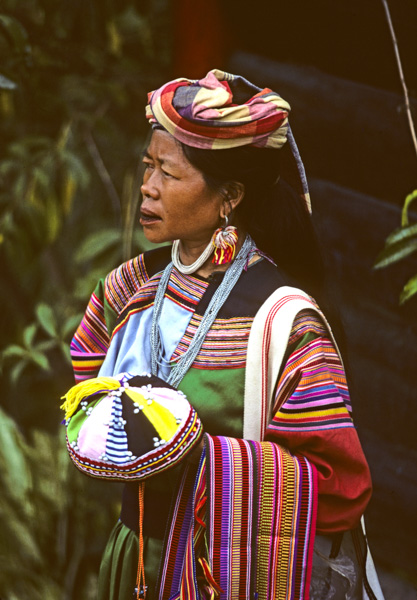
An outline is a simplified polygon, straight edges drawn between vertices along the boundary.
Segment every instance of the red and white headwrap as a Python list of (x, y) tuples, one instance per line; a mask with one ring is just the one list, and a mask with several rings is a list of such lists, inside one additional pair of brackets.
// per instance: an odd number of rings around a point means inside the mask
[(216, 69), (211, 71), (202, 80), (192, 80), (181, 78), (168, 82), (157, 90), (149, 93), (146, 115), (152, 125), (161, 126), (183, 144), (198, 148), (218, 150), (248, 145), (263, 148), (283, 149), (283, 165), (286, 171), (284, 177), (302, 197), (309, 212), (311, 212), (309, 193), (303, 165), (288, 122), (290, 105), (276, 93), (268, 88), (261, 89), (240, 76), (233, 75)]

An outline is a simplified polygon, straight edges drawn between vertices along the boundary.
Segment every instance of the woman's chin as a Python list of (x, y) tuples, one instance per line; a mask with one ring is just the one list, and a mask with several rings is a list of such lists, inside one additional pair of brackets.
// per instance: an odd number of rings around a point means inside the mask
[(171, 241), (172, 241), (170, 237), (165, 236), (160, 232), (157, 231), (151, 227), (143, 226), (143, 232), (145, 236), (148, 241), (154, 244), (158, 244), (167, 243)]

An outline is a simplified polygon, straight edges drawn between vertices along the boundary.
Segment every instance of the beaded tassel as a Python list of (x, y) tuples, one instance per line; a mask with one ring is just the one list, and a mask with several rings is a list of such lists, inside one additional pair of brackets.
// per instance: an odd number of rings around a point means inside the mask
[(222, 265), (230, 262), (235, 258), (236, 247), (238, 236), (236, 227), (232, 226), (217, 229), (214, 233), (212, 242), (215, 248), (214, 255), (212, 262), (217, 265)]
[(117, 390), (121, 385), (119, 380), (109, 377), (100, 377), (96, 378), (92, 378), (79, 383), (71, 388), (61, 399), (66, 401), (59, 407), (65, 411), (65, 419), (67, 419), (73, 415), (79, 404), (83, 399), (98, 393), (107, 393), (112, 390)]

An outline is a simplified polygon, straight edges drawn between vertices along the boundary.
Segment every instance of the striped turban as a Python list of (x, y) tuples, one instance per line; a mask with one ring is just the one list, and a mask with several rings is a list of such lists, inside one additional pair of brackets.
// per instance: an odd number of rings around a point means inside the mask
[(202, 80), (192, 80), (181, 78), (168, 82), (157, 90), (149, 93), (146, 116), (153, 126), (160, 125), (180, 142), (193, 147), (205, 149), (225, 149), (248, 145), (263, 148), (285, 149), (284, 156), (289, 177), (285, 177), (296, 189), (303, 199), (310, 213), (311, 208), (304, 168), (288, 122), (290, 105), (276, 93), (268, 88), (261, 89), (240, 76), (233, 75), (216, 69), (211, 71)]
[(291, 106), (277, 94), (266, 88), (253, 95), (253, 91), (243, 85), (244, 79), (218, 70), (211, 70), (204, 79), (194, 81), (183, 78), (169, 82), (148, 96), (147, 116), (150, 121), (159, 123), (178, 140), (190, 146), (207, 149), (220, 149), (248, 145), (262, 147), (281, 148), (286, 140), (288, 117)]

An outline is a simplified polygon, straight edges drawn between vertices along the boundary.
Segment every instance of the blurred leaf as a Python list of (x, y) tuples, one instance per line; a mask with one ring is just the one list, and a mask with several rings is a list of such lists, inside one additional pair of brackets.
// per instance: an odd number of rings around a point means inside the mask
[(2, 353), (3, 358), (18, 357), (22, 357), (26, 355), (27, 351), (23, 348), (17, 345), (13, 344), (6, 347), (6, 348)]
[(401, 240), (393, 244), (386, 246), (378, 256), (375, 263), (374, 268), (381, 268), (398, 261), (404, 258), (417, 250), (417, 240), (411, 239), (407, 239), (405, 240)]
[(11, 16), (2, 14), (0, 17), (0, 32), (4, 33), (12, 46), (13, 50), (23, 55), (30, 53), (30, 47), (28, 43), (28, 37), (26, 31), (19, 21)]
[(60, 346), (62, 354), (70, 366), (72, 363), (72, 359), (70, 351), (70, 349), (67, 343), (63, 342), (61, 342)]
[(28, 182), (26, 186), (26, 192), (24, 196), (25, 202), (32, 205), (38, 209), (42, 209), (42, 203), (40, 195), (38, 192), (38, 188), (36, 180), (33, 176)]
[(45, 170), (38, 166), (35, 166), (32, 171), (33, 176), (34, 180), (38, 183), (46, 190), (49, 188), (50, 184), (50, 179), (49, 175)]
[(8, 526), (16, 543), (19, 545), (20, 552), (35, 566), (40, 564), (42, 559), (41, 558), (38, 544), (35, 537), (28, 528), (26, 523), (19, 519), (18, 515), (13, 515), (15, 516), (9, 519)]
[(5, 176), (7, 175), (15, 169), (16, 169), (16, 162), (12, 160), (3, 160), (0, 164), (0, 176)]
[(58, 335), (57, 324), (55, 316), (51, 307), (44, 303), (40, 303), (42, 304), (38, 304), (35, 310), (37, 318), (39, 322), (42, 327), (51, 337), (55, 337)]
[(83, 317), (83, 313), (79, 313), (72, 316), (67, 319), (64, 323), (62, 327), (62, 335), (63, 339), (67, 339), (70, 335), (72, 337), (74, 334)]
[(77, 183), (74, 177), (70, 173), (66, 173), (64, 179), (63, 183), (62, 198), (62, 203), (64, 214), (67, 215), (70, 213), (72, 207), (73, 201), (77, 187)]
[(36, 333), (37, 327), (38, 326), (34, 323), (26, 327), (23, 332), (23, 340), (25, 345), (29, 350), (31, 347)]
[(50, 368), (49, 360), (48, 359), (45, 355), (38, 351), (32, 351), (30, 355), (31, 360), (36, 364), (42, 369), (46, 371), (48, 371)]
[(98, 232), (96, 232), (87, 237), (87, 238), (77, 251), (74, 258), (77, 263), (85, 262), (94, 258), (117, 244), (121, 244), (121, 233), (120, 229), (113, 228), (111, 229), (104, 229)]
[(16, 385), (24, 369), (28, 366), (29, 362), (28, 359), (24, 359), (20, 361), (15, 365), (14, 365), (10, 372), (10, 378), (12, 385)]
[(107, 29), (109, 40), (109, 48), (111, 53), (118, 57), (120, 57), (122, 53), (122, 45), (123, 41), (121, 37), (116, 24), (114, 21), (110, 21), (107, 25)]
[(417, 189), (416, 189), (407, 196), (405, 200), (402, 212), (402, 221), (401, 223), (403, 227), (407, 226), (409, 224), (408, 211), (411, 204), (417, 197)]
[(69, 172), (76, 182), (83, 188), (87, 186), (90, 180), (89, 172), (85, 167), (81, 159), (75, 154), (71, 151), (67, 149), (63, 149), (60, 153), (61, 158)]
[(416, 236), (417, 238), (417, 224), (401, 227), (395, 230), (388, 236), (386, 240), (386, 244), (389, 245), (393, 244), (401, 240), (410, 238)]
[(6, 489), (18, 500), (24, 498), (32, 483), (31, 473), (28, 467), (26, 457), (26, 445), (21, 434), (13, 420), (0, 408), (0, 479), (3, 483), (2, 487), (2, 495)]
[(12, 90), (16, 88), (16, 83), (15, 83), (6, 77), (1, 74), (0, 75), (0, 89)]
[(57, 147), (58, 151), (60, 151), (64, 149), (67, 145), (68, 140), (70, 136), (71, 130), (71, 122), (70, 122), (68, 123), (67, 123), (63, 126), (57, 142)]
[(45, 214), (47, 229), (47, 242), (50, 244), (54, 242), (57, 238), (60, 232), (62, 223), (62, 219), (58, 203), (56, 197), (52, 196), (48, 196), (46, 200), (45, 207)]
[(100, 278), (106, 275), (106, 270), (102, 267), (97, 268), (89, 270), (83, 277), (78, 278), (75, 283), (74, 292), (74, 297), (85, 304), (90, 296)]
[(36, 345), (36, 349), (40, 352), (44, 353), (56, 347), (59, 343), (60, 342), (56, 339), (52, 339), (40, 342)]
[(414, 295), (417, 293), (417, 274), (416, 274), (406, 283), (401, 293), (400, 298), (400, 304), (402, 304), (408, 300)]

